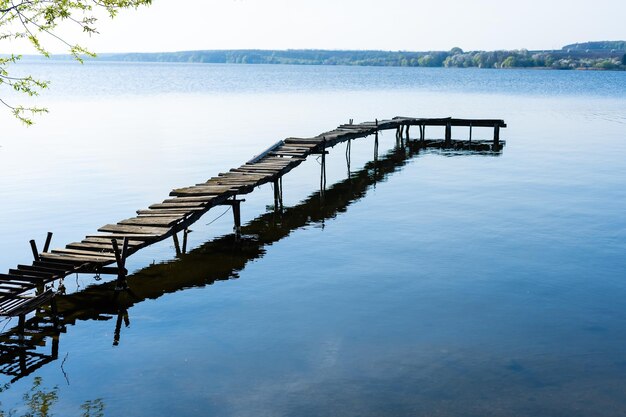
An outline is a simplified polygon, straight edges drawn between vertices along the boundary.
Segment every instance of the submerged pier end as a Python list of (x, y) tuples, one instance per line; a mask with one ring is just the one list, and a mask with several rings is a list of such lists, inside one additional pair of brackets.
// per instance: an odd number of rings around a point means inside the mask
[[(125, 266), (127, 258), (141, 249), (172, 236), (177, 254), (186, 253), (188, 228), (215, 206), (230, 205), (233, 209), (235, 235), (239, 235), (241, 226), (240, 206), (245, 200), (237, 197), (250, 193), (261, 184), (272, 183), (274, 188), (274, 206), (276, 210), (282, 209), (282, 177), (303, 162), (311, 155), (321, 155), (320, 190), (326, 188), (325, 157), (329, 149), (340, 143), (374, 135), (374, 161), (378, 156), (378, 133), (383, 130), (395, 130), (398, 145), (408, 140), (419, 141), (424, 148), (434, 148), (499, 152), (505, 143), (500, 137), (500, 129), (508, 127), (502, 119), (469, 119), (396, 117), (392, 119), (354, 124), (344, 124), (335, 129), (310, 138), (289, 138), (279, 141), (241, 166), (219, 174), (202, 183), (172, 190), (169, 198), (136, 212), (136, 216), (100, 227), (97, 233), (87, 235), (82, 241), (71, 243), (60, 249), (50, 249), (53, 234), (48, 232), (41, 253), (34, 240), (29, 241), (34, 260), (31, 265), (20, 265), (4, 274), (0, 274), (0, 316), (18, 317), (22, 327), (26, 315), (44, 305), (49, 305), (52, 316), (56, 314), (55, 294), (64, 292), (62, 278), (74, 273), (112, 274), (116, 276), (116, 290), (125, 290), (127, 271)], [(473, 140), (473, 127), (493, 128), (493, 140)], [(426, 139), (427, 126), (445, 127), (444, 139)], [(465, 140), (452, 140), (453, 127), (469, 127), (469, 137)], [(409, 135), (410, 128), (416, 126), (420, 137), (411, 139)]]

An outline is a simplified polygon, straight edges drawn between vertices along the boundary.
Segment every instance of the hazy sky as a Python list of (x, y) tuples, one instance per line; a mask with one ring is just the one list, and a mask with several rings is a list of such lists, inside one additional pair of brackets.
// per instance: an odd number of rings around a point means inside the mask
[[(524, 0), (518, 1), (496, 0), (413, 0), (306, 0), (154, 0), (152, 7), (123, 12), (114, 20), (104, 19), (98, 24), (101, 34), (90, 38), (71, 36), (73, 41), (80, 41), (98, 52), (163, 51), (206, 49), (239, 49), (248, 48), (271, 49), (306, 48), (335, 49), (432, 50), (447, 50), (457, 45), (465, 50), (486, 49), (557, 49), (565, 44), (590, 40), (613, 40), (626, 39), (626, 0)], [(18, 45), (0, 45), (0, 51), (7, 52)], [(63, 48), (52, 48), (54, 52), (61, 52)]]

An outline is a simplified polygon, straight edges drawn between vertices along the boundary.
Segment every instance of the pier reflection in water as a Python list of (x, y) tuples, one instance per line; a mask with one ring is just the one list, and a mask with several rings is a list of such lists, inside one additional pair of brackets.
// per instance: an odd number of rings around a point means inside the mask
[(424, 152), (436, 152), (446, 156), (476, 155), (481, 156), (500, 156), (503, 146), (495, 148), (491, 142), (447, 141), (432, 140), (412, 141), (398, 138), (397, 146), (386, 154), (379, 157), (375, 148), (374, 159), (358, 171), (350, 172), (349, 142), (346, 149), (346, 161), (349, 175), (346, 179), (311, 195), (298, 205), (284, 208), (277, 207), (242, 226), (238, 234), (229, 234), (207, 242), (188, 253), (178, 253), (176, 259), (163, 263), (151, 265), (127, 277), (128, 288), (120, 291), (115, 281), (94, 285), (76, 293), (56, 296), (57, 314), (53, 315), (50, 306), (40, 307), (32, 318), (0, 335), (0, 373), (11, 377), (11, 383), (31, 374), (43, 366), (58, 359), (59, 337), (79, 320), (110, 320), (115, 323), (112, 344), (121, 344), (123, 328), (130, 325), (129, 307), (148, 299), (155, 299), (166, 294), (190, 288), (210, 285), (217, 281), (238, 278), (238, 274), (250, 261), (263, 257), (267, 246), (284, 238), (294, 231), (311, 224), (321, 224), (343, 212), (353, 203), (364, 197), (370, 188), (401, 169), (410, 160)]

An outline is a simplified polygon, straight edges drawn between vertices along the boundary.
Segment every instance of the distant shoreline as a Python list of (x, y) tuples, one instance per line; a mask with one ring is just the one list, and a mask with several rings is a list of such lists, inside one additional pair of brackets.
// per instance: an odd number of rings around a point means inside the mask
[[(334, 65), (355, 66), (429, 67), (465, 68), (528, 69), (589, 70), (626, 70), (626, 41), (603, 41), (568, 45), (559, 50), (550, 50), (534, 51), (524, 50), (474, 51), (465, 52), (459, 48), (453, 48), (449, 51), (425, 51), (419, 52), (399, 51), (361, 50), (257, 50), (253, 49), (223, 50), (207, 50), (168, 52), (125, 53), (102, 53), (96, 58), (85, 59), (106, 62), (150, 62), (179, 63), (248, 64)], [(67, 60), (72, 59), (70, 55), (52, 55), (53, 60)]]

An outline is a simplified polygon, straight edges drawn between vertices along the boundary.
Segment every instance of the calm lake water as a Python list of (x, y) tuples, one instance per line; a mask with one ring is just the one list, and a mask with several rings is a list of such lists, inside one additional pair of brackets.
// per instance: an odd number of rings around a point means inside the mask
[[(507, 144), (500, 156), (394, 150), (395, 138), (391, 130), (381, 137), (380, 162), (374, 166), (372, 137), (353, 142), (350, 177), (342, 144), (327, 155), (328, 190), (323, 201), (319, 195), (319, 164), (313, 157), (284, 178), (285, 214), (274, 215), (269, 184), (248, 195), (242, 209), (244, 236), (240, 243), (232, 240), (232, 215), (219, 208), (209, 212), (189, 234), (191, 254), (176, 259), (171, 239), (141, 251), (129, 260), (131, 292), (114, 299), (109, 277), (71, 276), (64, 284), (77, 294), (59, 302), (72, 314), (58, 340), (58, 357), (23, 378), (0, 374), (0, 410), (21, 416), (29, 411), (28, 400), (47, 393), (53, 403), (51, 416), (99, 415), (138, 416), (624, 416), (626, 408), (626, 73), (289, 66), (29, 63), (18, 69), (53, 81), (51, 89), (38, 100), (52, 111), (27, 130), (2, 112), (0, 146), (0, 270), (31, 261), (29, 238), (42, 244), (46, 231), (54, 231), (53, 247), (63, 246), (165, 198), (172, 188), (198, 183), (245, 161), (279, 139), (291, 136), (312, 136), (353, 119), (357, 122), (396, 116), (504, 118), (509, 127), (501, 132)], [(54, 342), (48, 337), (35, 353), (49, 356)], [(474, 137), (491, 138), (490, 129), (475, 129)], [(468, 129), (453, 129), (454, 138), (466, 138)], [(428, 137), (443, 137), (443, 129), (431, 128)], [(7, 330), (18, 323), (0, 323)]]

